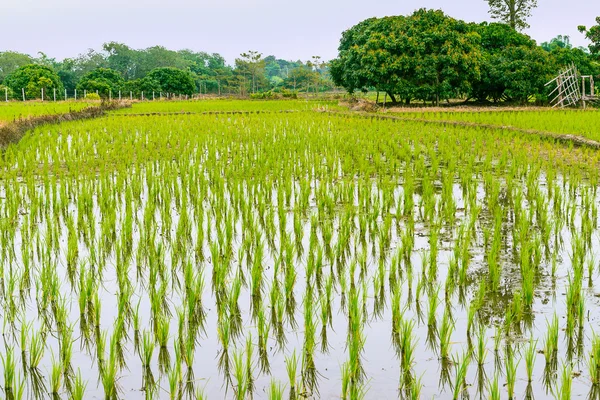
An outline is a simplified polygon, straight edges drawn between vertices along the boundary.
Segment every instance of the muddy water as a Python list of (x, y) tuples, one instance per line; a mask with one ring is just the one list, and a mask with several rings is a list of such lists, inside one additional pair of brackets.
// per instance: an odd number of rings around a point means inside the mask
[[(523, 351), (531, 334), (538, 341), (536, 349), (542, 349), (548, 321), (555, 312), (559, 317), (560, 330), (558, 364), (570, 359), (574, 368), (572, 398), (587, 398), (591, 388), (587, 364), (592, 334), (599, 327), (600, 311), (599, 287), (595, 281), (584, 292), (587, 311), (581, 344), (582, 354), (567, 351), (565, 328), (565, 292), (571, 267), (569, 255), (571, 246), (569, 229), (563, 228), (563, 242), (556, 279), (549, 275), (550, 265), (545, 260), (531, 315), (531, 329), (520, 336), (503, 337), (499, 353), (494, 352), (494, 337), (504, 318), (504, 310), (512, 298), (513, 284), (520, 271), (506, 251), (502, 254), (504, 294), (487, 297), (484, 309), (489, 318), (485, 331), (488, 352), (485, 364), (480, 368), (472, 361), (467, 375), (465, 396), (472, 398), (488, 398), (488, 386), (492, 378), (498, 373), (504, 399), (506, 397), (504, 366), (496, 367), (495, 357), (504, 358), (504, 348), (508, 342), (515, 350), (515, 359), (519, 361), (516, 398), (523, 398), (530, 394), (539, 399), (552, 397), (544, 382), (544, 354), (536, 353), (533, 383), (527, 383)], [(438, 354), (427, 345), (427, 295), (421, 294), (420, 306), (424, 317), (419, 320), (415, 295), (422, 270), (422, 254), (430, 248), (428, 224), (417, 222), (415, 226), (415, 244), (411, 259), (414, 280), (402, 282), (402, 304), (406, 309), (403, 319), (416, 321), (414, 331), (417, 341), (415, 355), (414, 374), (422, 379), (422, 398), (451, 398), (455, 366), (449, 365), (445, 371)], [(367, 286), (369, 290), (367, 304), (368, 317), (364, 329), (366, 340), (363, 353), (363, 364), (366, 376), (366, 398), (397, 398), (401, 374), (400, 363), (391, 342), (392, 318), (389, 288), (386, 281), (386, 299), (384, 311), (379, 318), (374, 313), (373, 277), (378, 264), (371, 252), (368, 259)], [(211, 264), (209, 256), (204, 268), (206, 286), (202, 298), (206, 313), (206, 329), (196, 350), (194, 368), (195, 386), (203, 389), (208, 398), (234, 398), (234, 388), (226, 383), (216, 364), (221, 348), (217, 333), (216, 300), (210, 288)], [(305, 393), (310, 398), (339, 399), (342, 385), (341, 366), (348, 359), (347, 342), (348, 319), (341, 306), (340, 286), (335, 291), (333, 305), (333, 329), (328, 329), (329, 353), (316, 352), (315, 361), (319, 376), (318, 393)], [(285, 366), (285, 357), (295, 352), (300, 357), (304, 338), (302, 304), (306, 291), (305, 258), (295, 261), (298, 276), (295, 288), (298, 328), (294, 329), (287, 323), (285, 327), (287, 343), (285, 349), (279, 349), (271, 332), (268, 346), (271, 374), (260, 374), (256, 347), (254, 353), (255, 398), (267, 398), (267, 388), (273, 378), (289, 387)], [(460, 354), (468, 349), (467, 328), (467, 309), (477, 289), (479, 280), (486, 277), (482, 229), (488, 222), (483, 212), (477, 227), (477, 238), (471, 245), (470, 283), (465, 289), (465, 301), (461, 304), (457, 293), (448, 300), (454, 320), (454, 332), (451, 338), (451, 353)], [(76, 295), (69, 287), (65, 265), (67, 234), (65, 228), (59, 241), (62, 247), (56, 264), (70, 311), (69, 320), (75, 323), (73, 368), (80, 371), (88, 383), (86, 398), (105, 398), (94, 353), (89, 354), (83, 349), (78, 329), (79, 312)], [(118, 284), (114, 269), (114, 255), (107, 259), (99, 292), (102, 304), (101, 327), (111, 335), (116, 316)], [(127, 345), (126, 368), (119, 373), (120, 398), (143, 399), (141, 362), (130, 341)], [(447, 267), (455, 244), (451, 227), (442, 229), (437, 259), (438, 269), (437, 281), (442, 287), (437, 314), (438, 325), (444, 312), (443, 291)], [(134, 307), (139, 301), (142, 329), (150, 329), (151, 314), (148, 294), (143, 286), (138, 283), (132, 300)], [(240, 303), (244, 324), (244, 335), (251, 334), (254, 341), (259, 337), (252, 319), (249, 288), (242, 288)], [(173, 361), (174, 353), (172, 343), (177, 334), (176, 306), (181, 305), (181, 297), (171, 290), (167, 300), (174, 315), (170, 323), (171, 337), (169, 351)], [(264, 260), (265, 310), (272, 281), (275, 261), (270, 251), (266, 250)], [(46, 352), (41, 364), (43, 373), (48, 381), (52, 359), (51, 353), (58, 354), (58, 341), (49, 334)], [(154, 353), (153, 373), (160, 386), (157, 398), (169, 398), (168, 379), (158, 373), (158, 347)], [(33, 329), (40, 329), (34, 290), (25, 312), (26, 321), (36, 321)], [(310, 217), (304, 223), (303, 249), (309, 249), (310, 223)], [(453, 194), (459, 211), (464, 206), (460, 186), (456, 183)], [(399, 245), (401, 232), (392, 227), (391, 254)], [(236, 246), (233, 253), (237, 254), (244, 226), (237, 220)], [(172, 234), (174, 238), (180, 210), (173, 204)], [(244, 349), (245, 341), (243, 336), (231, 348), (230, 352)], [(80, 241), (80, 260), (85, 261), (89, 252)], [(288, 231), (293, 232), (293, 210), (288, 213)], [(600, 249), (599, 236), (593, 237), (592, 250)], [(76, 205), (71, 203), (69, 211), (76, 220), (77, 214)], [(133, 264), (130, 271), (131, 282), (136, 282), (136, 272)], [(315, 307), (315, 319), (320, 333), (319, 308)], [(171, 260), (170, 251), (166, 251), (165, 264), (170, 267)], [(17, 346), (16, 338), (0, 346)], [(458, 211), (456, 226), (466, 218)], [(17, 250), (22, 241), (18, 233), (14, 243)], [(23, 264), (22, 255), (17, 251), (17, 264)], [(140, 239), (137, 234), (132, 247), (137, 248)], [(479, 189), (478, 202), (483, 200), (483, 188)], [(556, 389), (557, 378), (553, 375), (551, 386)], [(143, 217), (143, 208), (137, 212), (141, 224)], [(99, 220), (100, 215), (97, 203), (94, 211)], [(205, 254), (210, 255), (210, 248), (205, 243)], [(335, 246), (338, 237), (335, 232), (332, 241)], [(445, 373), (451, 382), (443, 384)], [(133, 333), (131, 326), (127, 332), (132, 339)], [(415, 194), (415, 203), (419, 204), (419, 196)], [(212, 238), (216, 237), (216, 230), (212, 229)], [(326, 264), (323, 270), (328, 271), (331, 266)], [(101, 232), (99, 222), (95, 232)], [(370, 247), (371, 237), (366, 237)], [(39, 229), (43, 238), (44, 228)], [(144, 193), (144, 204), (148, 195)]]

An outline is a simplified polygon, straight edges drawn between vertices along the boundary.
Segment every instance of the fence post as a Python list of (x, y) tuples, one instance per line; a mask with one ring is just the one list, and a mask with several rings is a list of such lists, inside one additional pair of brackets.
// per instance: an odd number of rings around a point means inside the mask
[(56, 102), (56, 88), (53, 88), (53, 101)]
[(77, 98), (77, 89), (74, 89), (74, 99), (76, 102)]
[(63, 94), (65, 94), (64, 99), (66, 102), (67, 98), (67, 89), (65, 89), (65, 93)]
[(159, 92), (159, 95), (161, 101), (162, 99), (162, 92)]
[(84, 100), (87, 96), (87, 91), (88, 90), (84, 89)]
[(155, 98), (155, 93), (153, 90), (152, 95), (152, 99), (154, 102)]
[(119, 97), (119, 101), (121, 101), (121, 91), (120, 89), (118, 95)]
[(132, 100), (132, 91), (130, 91), (130, 100)]
[(144, 93), (142, 90), (141, 95), (141, 99), (143, 102), (144, 98)]
[(41, 100), (43, 103), (44, 99), (44, 89), (42, 86), (41, 91)]

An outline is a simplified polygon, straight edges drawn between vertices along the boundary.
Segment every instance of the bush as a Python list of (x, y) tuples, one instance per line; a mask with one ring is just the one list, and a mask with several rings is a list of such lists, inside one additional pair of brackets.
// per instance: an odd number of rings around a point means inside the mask
[(98, 94), (93, 92), (91, 93), (87, 93), (85, 99), (88, 100), (101, 100), (101, 96)]

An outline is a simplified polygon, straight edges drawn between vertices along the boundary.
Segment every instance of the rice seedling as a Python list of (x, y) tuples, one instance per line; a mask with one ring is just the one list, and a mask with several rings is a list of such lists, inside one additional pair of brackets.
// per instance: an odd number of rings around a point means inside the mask
[(286, 369), (289, 382), (289, 388), (290, 386), (289, 395), (290, 400), (296, 399), (299, 397), (299, 393), (297, 391), (297, 376), (298, 360), (294, 349), (291, 356), (285, 358)]
[(442, 321), (439, 332), (440, 346), (440, 358), (444, 360), (450, 360), (450, 342), (452, 334), (453, 334), (454, 326), (450, 316), (447, 310), (444, 313)]
[(281, 383), (276, 381), (272, 379), (269, 386), (267, 394), (268, 399), (271, 400), (283, 400), (283, 393), (284, 389)]
[(151, 367), (154, 351), (154, 343), (153, 338), (151, 333), (145, 330), (142, 334), (142, 340), (140, 356), (142, 364), (142, 389), (145, 390), (151, 391), (154, 386), (154, 378)]
[[(29, 352), (28, 375), (30, 378), (32, 391), (36, 398), (42, 397), (46, 392), (46, 388), (43, 376), (39, 367), (44, 355), (45, 345), (45, 341), (41, 334), (39, 333), (32, 332), (29, 343)], [(52, 373), (54, 374), (55, 370), (53, 365)]]
[(531, 382), (533, 374), (535, 359), (537, 352), (536, 346), (537, 344), (537, 340), (535, 340), (531, 337), (528, 345), (525, 350), (525, 358), (527, 377), (529, 382)]
[(488, 398), (491, 400), (500, 400), (501, 398), (501, 390), (499, 384), (499, 380), (498, 375), (495, 375), (493, 379), (489, 384), (489, 393)]
[(466, 378), (470, 361), (471, 361), (470, 354), (465, 352), (462, 356), (454, 356), (454, 354), (452, 358), (455, 366), (455, 381), (453, 387), (453, 400), (457, 400), (460, 396), (466, 389)]
[[(99, 381), (108, 399), (133, 390), (132, 379), (119, 379), (125, 368), (132, 377), (140, 373), (146, 397), (195, 398), (206, 397), (198, 382), (206, 377), (207, 393), (233, 390), (233, 396), (259, 397), (261, 374), (275, 374), (281, 357), (286, 361), (291, 398), (337, 392), (344, 398), (360, 398), (390, 376), (390, 368), (371, 376), (373, 362), (398, 362), (400, 396), (411, 398), (431, 395), (500, 397), (499, 376), (505, 376), (515, 394), (537, 392), (539, 383), (533, 379), (537, 341), (546, 357), (548, 387), (556, 387), (558, 353), (570, 364), (587, 357), (589, 363), (582, 380), (598, 386), (596, 339), (587, 340), (598, 307), (591, 297), (596, 270), (598, 157), (596, 153), (513, 131), (454, 125), (423, 127), (423, 123), (310, 112), (313, 102), (246, 102), (238, 100), (209, 101), (138, 104), (141, 111), (234, 111), (238, 112), (188, 115), (109, 116), (101, 119), (38, 127), (0, 154), (0, 271), (4, 347), (21, 353), (4, 354), (5, 375), (5, 395), (34, 397), (34, 371), (47, 371), (45, 392), (78, 399), (87, 395), (83, 379)], [(597, 127), (590, 114), (569, 111), (468, 112), (452, 110), (436, 112), (417, 110), (423, 118), (480, 121), (514, 126), (579, 127), (578, 117)], [(539, 319), (564, 291), (566, 308), (557, 307), (544, 335), (533, 329), (534, 317)], [(530, 331), (532, 336), (523, 353), (529, 384), (515, 378), (519, 358), (513, 344)], [(320, 377), (327, 359), (340, 358), (341, 388)], [(440, 367), (441, 383), (416, 378), (416, 367), (426, 375)], [(467, 359), (478, 364), (476, 383), (466, 383)], [(267, 397), (282, 398), (283, 386), (273, 383)], [(493, 344), (496, 371), (486, 367)], [(559, 348), (559, 328), (565, 328), (566, 347)], [(44, 353), (56, 351), (55, 370)], [(20, 390), (20, 364), (27, 384)], [(493, 343), (485, 335), (496, 326)], [(193, 371), (201, 360), (203, 377)], [(92, 356), (93, 368), (80, 363)], [(275, 112), (290, 107), (295, 113)]]
[(588, 364), (590, 379), (593, 386), (600, 386), (600, 337), (594, 332), (591, 342), (591, 347), (589, 356), (588, 360)]
[(85, 398), (85, 394), (87, 386), (87, 383), (83, 379), (81, 373), (79, 369), (73, 380), (73, 384), (71, 394), (73, 400), (82, 400)]
[(1, 357), (3, 367), (4, 387), (4, 391), (6, 398), (14, 398), (15, 383), (16, 365), (14, 357), (14, 350), (11, 348), (6, 348), (4, 354), (0, 354), (0, 359)]
[(568, 364), (563, 364), (561, 371), (561, 376), (560, 385), (557, 390), (554, 394), (554, 397), (559, 400), (566, 400), (572, 398), (572, 367)]

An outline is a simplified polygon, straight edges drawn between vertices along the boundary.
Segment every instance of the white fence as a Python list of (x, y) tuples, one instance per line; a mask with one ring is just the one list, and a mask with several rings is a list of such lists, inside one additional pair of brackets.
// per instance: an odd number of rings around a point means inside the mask
[[(88, 90), (79, 91), (79, 94), (76, 88), (71, 94), (65, 89), (62, 91), (55, 89), (49, 92), (42, 88), (40, 92), (40, 97), (27, 98), (26, 93), (24, 88), (21, 89), (21, 94), (20, 99), (9, 98), (9, 92), (7, 87), (5, 87), (5, 102), (14, 101), (24, 101), (33, 100), (50, 101), (81, 100), (85, 100), (88, 94)], [(134, 95), (132, 91), (127, 92), (119, 91), (113, 95), (112, 91), (109, 91), (109, 100), (140, 100), (144, 101), (165, 100), (188, 100), (190, 96), (173, 93), (152, 92), (145, 95), (143, 91), (138, 95)], [(97, 89), (94, 94), (98, 94)]]

